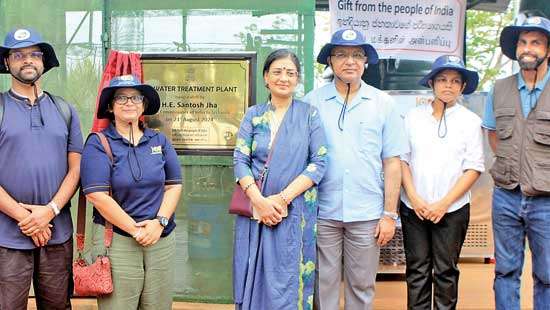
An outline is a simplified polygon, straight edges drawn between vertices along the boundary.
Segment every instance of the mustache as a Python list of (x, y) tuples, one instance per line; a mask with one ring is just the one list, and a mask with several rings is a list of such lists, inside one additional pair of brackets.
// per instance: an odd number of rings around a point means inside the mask
[(37, 71), (37, 68), (35, 66), (31, 65), (25, 65), (21, 67), (20, 70), (20, 71), (30, 68), (35, 69), (33, 70)]
[(520, 53), (519, 58), (523, 58), (527, 56), (532, 56), (530, 57), (538, 58), (538, 55), (528, 52), (526, 52), (521, 54)]

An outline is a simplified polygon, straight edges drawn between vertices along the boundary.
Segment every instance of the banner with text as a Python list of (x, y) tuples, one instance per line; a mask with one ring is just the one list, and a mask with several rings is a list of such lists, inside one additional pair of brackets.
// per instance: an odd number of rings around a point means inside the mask
[(466, 0), (387, 0), (383, 1), (367, 0), (329, 0), (329, 6), (331, 17), (331, 28), (333, 32), (345, 28), (352, 28), (362, 32), (365, 36), (368, 43), (373, 45), (382, 59), (394, 58), (432, 61), (442, 54), (450, 54), (463, 57), (464, 25), (466, 6)]

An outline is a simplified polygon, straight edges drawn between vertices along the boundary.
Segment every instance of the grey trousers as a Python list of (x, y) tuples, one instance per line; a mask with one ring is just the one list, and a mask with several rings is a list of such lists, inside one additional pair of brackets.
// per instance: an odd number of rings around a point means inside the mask
[[(112, 265), (113, 293), (109, 295), (98, 298), (98, 310), (165, 310), (172, 309), (173, 286), (175, 261), (175, 235), (173, 231), (170, 235), (161, 238), (156, 244), (146, 247), (139, 245), (133, 238), (124, 236), (114, 233), (109, 255)], [(93, 257), (104, 252), (103, 240), (104, 232), (104, 226), (94, 223), (93, 246), (92, 251)]]
[(347, 222), (319, 219), (317, 225), (317, 233), (318, 259), (316, 277), (315, 305), (317, 310), (339, 310), (340, 290), (340, 285), (342, 277), (342, 262), (343, 264), (344, 292), (345, 310), (354, 310), (372, 309), (375, 290), (375, 283), (379, 260), (380, 248), (376, 243), (375, 232), (378, 220), (354, 222)]

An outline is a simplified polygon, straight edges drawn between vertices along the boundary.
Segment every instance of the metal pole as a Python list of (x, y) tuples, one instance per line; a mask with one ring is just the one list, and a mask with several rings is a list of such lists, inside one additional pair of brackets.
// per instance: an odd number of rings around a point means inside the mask
[[(304, 63), (303, 61), (304, 69), (304, 94), (306, 94), (313, 88), (314, 84), (314, 41), (315, 25), (314, 27), (315, 10), (303, 15), (302, 24), (298, 27), (302, 27), (303, 31), (299, 36), (303, 36), (303, 55)], [(309, 13), (314, 14), (309, 16)]]
[(102, 61), (103, 59), (102, 68), (107, 64), (107, 59), (111, 44), (110, 39), (111, 41), (110, 31), (111, 33), (111, 17), (112, 13), (110, 0), (104, 0), (103, 11), (103, 16), (102, 31), (101, 40), (103, 45), (102, 54)]

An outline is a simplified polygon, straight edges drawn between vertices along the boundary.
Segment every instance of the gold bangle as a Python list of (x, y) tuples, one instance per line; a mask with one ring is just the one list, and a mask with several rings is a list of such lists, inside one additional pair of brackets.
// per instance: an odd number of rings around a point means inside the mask
[(280, 198), (288, 205), (290, 204), (290, 200), (288, 198), (283, 192), (282, 190), (279, 194)]

